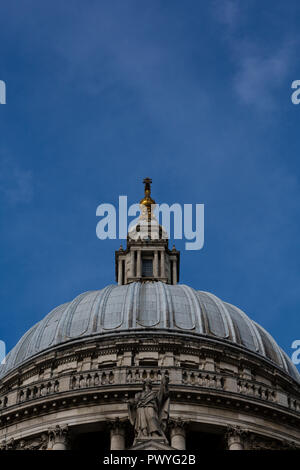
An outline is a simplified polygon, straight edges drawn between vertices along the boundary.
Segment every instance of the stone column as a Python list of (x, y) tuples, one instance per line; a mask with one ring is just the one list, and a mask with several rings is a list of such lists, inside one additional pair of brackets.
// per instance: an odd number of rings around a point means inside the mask
[(122, 265), (123, 263), (122, 259), (119, 258), (118, 263), (118, 285), (122, 285), (123, 273)]
[(243, 436), (245, 432), (239, 427), (237, 426), (228, 426), (226, 434), (227, 443), (228, 447), (228, 450), (244, 450), (244, 447)]
[(158, 251), (156, 251), (158, 250), (154, 251), (154, 256), (153, 269), (153, 273), (154, 277), (158, 277)]
[(55, 425), (57, 426), (49, 428), (48, 432), (49, 438), (49, 449), (56, 450), (67, 450), (68, 444), (68, 435), (69, 431), (67, 425), (63, 426)]
[(161, 276), (159, 277), (164, 278), (165, 278), (166, 274), (165, 276), (165, 255), (164, 251), (159, 252), (161, 253)]
[(141, 258), (141, 252), (139, 249), (137, 252), (137, 263), (136, 276), (139, 278), (141, 278), (141, 266), (142, 268), (141, 263), (142, 265)]
[(109, 424), (110, 432), (110, 450), (124, 450), (125, 448), (125, 424), (118, 419), (115, 420), (111, 421), (107, 424)]
[(177, 284), (177, 260), (173, 260), (172, 263), (173, 279), (173, 283), (174, 285)]
[(174, 449), (181, 450), (185, 450), (186, 448), (186, 425), (187, 423), (179, 418), (178, 419), (174, 419), (170, 420), (170, 425), (171, 429), (170, 433), (171, 439), (171, 445)]
[(135, 252), (136, 251), (132, 250), (130, 252), (130, 271), (129, 276), (130, 278), (134, 277), (135, 271)]

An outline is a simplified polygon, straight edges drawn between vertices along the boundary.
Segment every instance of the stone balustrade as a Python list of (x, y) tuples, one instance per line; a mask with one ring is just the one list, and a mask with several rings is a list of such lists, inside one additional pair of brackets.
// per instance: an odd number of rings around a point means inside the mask
[(194, 370), (188, 370), (182, 369), (182, 383), (186, 385), (196, 386), (208, 388), (219, 389), (224, 389), (225, 379), (219, 374), (212, 373), (204, 371)]
[(17, 398), (17, 402), (20, 403), (30, 400), (38, 398), (43, 397), (59, 392), (59, 386), (60, 384), (58, 380), (38, 382), (31, 386), (22, 387), (18, 392)]
[[(138, 366), (129, 367), (124, 365), (120, 367), (101, 368), (80, 372), (72, 372), (61, 376), (57, 379), (38, 381), (28, 385), (15, 388), (9, 393), (6, 391), (4, 396), (0, 396), (0, 410), (6, 409), (12, 406), (55, 394), (59, 392), (66, 393), (73, 391), (130, 384), (135, 385), (141, 384), (144, 380), (148, 379), (152, 380), (154, 384), (159, 384), (163, 374), (169, 375), (169, 382), (171, 386), (185, 386), (197, 389), (209, 389), (221, 391), (225, 393), (229, 392), (238, 393), (242, 395), (282, 405), (282, 401), (279, 401), (276, 390), (270, 386), (257, 382), (239, 378), (234, 375), (223, 375), (214, 371), (210, 371), (172, 366), (168, 367)], [(284, 406), (296, 412), (300, 412), (300, 402), (290, 396)]]
[[(139, 383), (143, 382), (143, 380), (149, 379), (153, 381), (154, 382), (158, 382), (160, 381), (162, 376), (161, 371), (160, 369), (143, 367), (133, 367), (128, 370), (126, 374), (126, 383)], [(168, 375), (168, 371), (166, 371), (167, 373)]]
[(242, 394), (265, 400), (272, 402), (277, 402), (276, 390), (271, 387), (268, 387), (256, 382), (251, 381), (251, 382), (240, 378), (237, 382), (238, 392)]
[(73, 374), (70, 379), (70, 389), (74, 390), (75, 389), (79, 389), (92, 387), (96, 387), (102, 385), (111, 385), (115, 383), (115, 374), (113, 370), (109, 369), (110, 370), (102, 370), (92, 371), (87, 373), (77, 374)]

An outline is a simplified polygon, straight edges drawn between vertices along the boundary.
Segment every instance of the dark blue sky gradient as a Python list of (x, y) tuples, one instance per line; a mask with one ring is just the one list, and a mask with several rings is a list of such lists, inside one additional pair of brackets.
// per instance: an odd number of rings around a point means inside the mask
[(2, 4), (0, 19), (0, 78), (7, 83), (7, 105), (0, 105), (0, 202), (1, 284), (0, 336), (10, 349), (25, 331), (57, 305), (70, 300), (85, 290), (99, 289), (114, 281), (114, 250), (119, 248), (119, 241), (101, 241), (96, 238), (96, 208), (101, 202), (117, 203), (119, 195), (128, 195), (130, 205), (142, 197), (142, 180), (146, 175), (153, 178), (153, 195), (158, 203), (205, 203), (205, 247), (200, 252), (184, 251), (184, 242), (175, 242), (181, 250), (181, 281), (197, 289), (211, 291), (222, 299), (238, 306), (268, 330), (290, 356), (292, 341), (300, 338), (299, 317), (300, 296), (299, 281), (299, 229), (300, 225), (299, 142), (300, 107), (291, 103), (291, 82), (300, 78), (299, 45), (300, 3), (296, 0), (286, 2), (170, 0), (66, 1), (11, 0)]

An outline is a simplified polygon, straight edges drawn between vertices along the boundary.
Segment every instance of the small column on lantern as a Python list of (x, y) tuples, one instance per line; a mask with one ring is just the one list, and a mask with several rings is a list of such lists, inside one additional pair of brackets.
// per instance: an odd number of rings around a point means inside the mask
[(123, 272), (122, 267), (122, 261), (120, 258), (118, 261), (118, 285), (122, 285)]
[(158, 252), (156, 249), (154, 252), (153, 270), (154, 277), (158, 277)]
[(165, 278), (166, 274), (165, 273), (165, 252), (163, 251), (160, 252), (161, 256), (161, 278)]
[(177, 261), (175, 258), (172, 262), (172, 280), (174, 285), (177, 284)]
[(129, 276), (132, 278), (134, 277), (135, 273), (135, 251), (133, 250), (131, 250), (130, 255), (131, 259), (130, 260), (130, 272)]
[(136, 274), (137, 278), (141, 278), (141, 252), (139, 249), (137, 252), (137, 266), (136, 270), (137, 272)]

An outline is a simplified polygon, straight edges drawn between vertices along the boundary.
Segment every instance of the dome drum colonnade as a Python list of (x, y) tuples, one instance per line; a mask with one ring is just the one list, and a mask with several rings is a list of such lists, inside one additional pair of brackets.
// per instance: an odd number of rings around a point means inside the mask
[[(132, 431), (128, 422), (128, 411), (124, 400), (140, 390), (145, 378), (151, 379), (155, 389), (159, 384), (163, 373), (168, 374), (171, 403), (168, 435), (171, 446), (177, 449), (200, 447), (202, 442), (214, 447), (234, 449), (245, 448), (287, 448), (300, 447), (300, 410), (299, 375), (294, 365), (269, 334), (238, 308), (226, 303), (209, 293), (197, 291), (187, 286), (177, 284), (179, 277), (179, 254), (176, 249), (168, 250), (168, 241), (158, 236), (155, 240), (140, 237), (128, 240), (126, 250), (120, 249), (116, 254), (116, 277), (118, 284), (82, 294), (71, 302), (56, 308), (26, 334), (9, 354), (6, 363), (0, 370), (0, 441), (2, 448), (44, 448), (59, 449), (81, 447), (84, 438), (92, 445), (94, 437), (101, 436), (101, 443), (114, 450), (132, 446)], [(157, 226), (158, 234), (162, 233), (162, 228)]]

